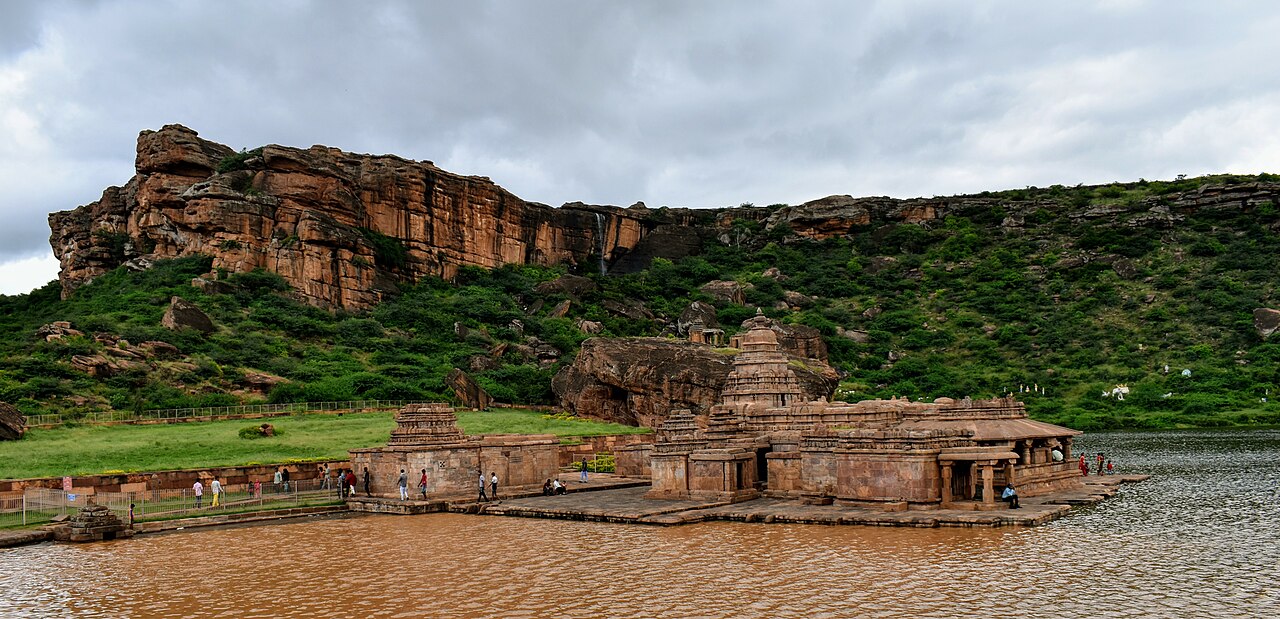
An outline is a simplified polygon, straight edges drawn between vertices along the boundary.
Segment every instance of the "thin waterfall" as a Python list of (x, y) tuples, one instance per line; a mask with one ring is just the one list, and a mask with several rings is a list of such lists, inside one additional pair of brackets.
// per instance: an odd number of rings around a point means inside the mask
[(595, 213), (597, 233), (599, 240), (599, 271), (601, 275), (605, 275), (607, 271), (605, 259), (605, 241), (604, 218), (601, 213)]

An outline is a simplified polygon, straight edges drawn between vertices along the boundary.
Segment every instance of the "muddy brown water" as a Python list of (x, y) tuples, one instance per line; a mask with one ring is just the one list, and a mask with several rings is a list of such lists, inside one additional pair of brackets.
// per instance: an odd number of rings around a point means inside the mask
[(1280, 612), (1280, 430), (1090, 434), (1079, 447), (1112, 455), (1123, 472), (1154, 473), (1152, 481), (1126, 486), (1116, 498), (1035, 529), (924, 529), (709, 523), (674, 528), (456, 515), (319, 519), (276, 525), (186, 531), (90, 545), (42, 545), (0, 550), (0, 617), (813, 617), (1270, 617)]

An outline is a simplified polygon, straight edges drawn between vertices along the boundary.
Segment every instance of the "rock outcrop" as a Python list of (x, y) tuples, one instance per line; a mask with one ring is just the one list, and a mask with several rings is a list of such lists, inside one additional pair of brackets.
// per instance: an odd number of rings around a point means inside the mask
[[(374, 304), (398, 281), (410, 281), (429, 274), (451, 279), (462, 266), (496, 267), (505, 264), (573, 264), (592, 271), (634, 251), (657, 227), (688, 227), (694, 218), (688, 209), (661, 209), (658, 214), (640, 205), (630, 208), (574, 204), (558, 209), (521, 200), (484, 177), (455, 175), (426, 162), (391, 156), (360, 155), (322, 146), (302, 149), (271, 145), (239, 154), (180, 125), (168, 125), (157, 131), (143, 131), (137, 140), (136, 175), (123, 186), (108, 188), (97, 202), (50, 215), (51, 244), (61, 264), (60, 280), (64, 296), (94, 278), (129, 261), (202, 254), (214, 256), (214, 267), (238, 273), (260, 267), (283, 275), (305, 300), (325, 307), (362, 308)], [(680, 257), (697, 251), (699, 240), (682, 237), (681, 243), (647, 244), (646, 257)]]
[(745, 305), (746, 301), (745, 296), (745, 289), (744, 285), (736, 281), (724, 280), (717, 280), (708, 282), (700, 287), (701, 291), (716, 300), (739, 305)]
[(0, 440), (17, 440), (21, 439), (25, 432), (25, 418), (17, 408), (4, 402), (0, 402)]
[(83, 336), (84, 333), (73, 328), (70, 322), (64, 321), (57, 321), (43, 325), (37, 330), (36, 335), (44, 339), (49, 342), (53, 342), (65, 338)]
[(699, 325), (704, 328), (714, 329), (719, 327), (716, 308), (710, 304), (700, 301), (694, 301), (681, 313), (675, 324), (675, 335), (682, 337), (688, 337), (690, 328)]
[(467, 408), (478, 410), (487, 410), (491, 405), (493, 400), (489, 393), (463, 370), (454, 367), (445, 377), (446, 384), (452, 389), (462, 405)]
[(1255, 327), (1260, 337), (1266, 339), (1278, 331), (1280, 331), (1280, 310), (1265, 308), (1259, 308), (1254, 310), (1253, 314)]
[[(703, 414), (718, 401), (732, 366), (733, 356), (699, 344), (664, 338), (593, 338), (585, 341), (573, 364), (562, 369), (553, 380), (553, 388), (561, 406), (581, 416), (633, 425), (656, 427), (675, 409), (690, 409), (696, 414)], [(794, 367), (808, 399), (829, 398), (839, 380), (836, 373), (826, 365), (797, 362)]]
[(170, 304), (162, 318), (162, 326), (171, 330), (191, 329), (205, 333), (211, 333), (215, 330), (212, 320), (201, 310), (193, 304), (177, 296), (172, 296)]

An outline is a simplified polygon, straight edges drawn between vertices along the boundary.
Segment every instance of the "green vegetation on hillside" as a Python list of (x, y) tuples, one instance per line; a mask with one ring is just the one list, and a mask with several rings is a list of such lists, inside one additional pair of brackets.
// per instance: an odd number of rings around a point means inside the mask
[[(250, 440), (239, 437), (239, 430), (253, 421), (236, 420), (166, 425), (83, 426), (33, 430), (20, 442), (0, 442), (0, 479), (235, 466), (256, 463), (286, 463), (348, 458), (347, 450), (385, 445), (394, 426), (393, 412), (343, 415), (308, 414), (268, 419), (281, 432), (280, 436)], [(580, 436), (633, 433), (644, 430), (632, 427), (581, 420), (548, 419), (536, 412), (510, 409), (486, 412), (458, 412), (459, 426), (468, 434), (505, 433)]]
[[(206, 294), (188, 285), (191, 278), (210, 269), (208, 257), (166, 261), (143, 273), (117, 269), (61, 300), (55, 283), (29, 294), (0, 299), (0, 398), (28, 413), (231, 404), (254, 399), (243, 390), (245, 371), (265, 372), (289, 379), (267, 397), (272, 402), (366, 399), (450, 399), (442, 377), (454, 366), (471, 372), (499, 401), (533, 404), (552, 403), (550, 379), (586, 338), (577, 321), (599, 321), (606, 337), (658, 335), (694, 300), (713, 302), (728, 332), (760, 307), (773, 318), (818, 328), (830, 348), (831, 363), (845, 376), (839, 397), (990, 397), (1038, 385), (1047, 392), (1018, 394), (1036, 417), (1084, 429), (1280, 423), (1280, 342), (1261, 340), (1251, 324), (1254, 307), (1277, 307), (1276, 274), (1280, 272), (1280, 209), (1275, 205), (1195, 210), (1174, 226), (1116, 224), (1114, 218), (1080, 216), (1087, 209), (1148, 204), (1198, 187), (1280, 179), (1266, 175), (1006, 191), (983, 194), (944, 220), (919, 225), (873, 223), (847, 237), (818, 242), (797, 238), (785, 224), (766, 230), (758, 221), (736, 220), (722, 243), (709, 239), (701, 255), (675, 262), (657, 259), (646, 272), (605, 276), (587, 272), (600, 288), (573, 300), (567, 317), (551, 318), (549, 311), (568, 296), (534, 289), (565, 272), (564, 268), (506, 266), (492, 271), (464, 267), (454, 283), (428, 277), (366, 313), (330, 312), (296, 302), (281, 277), (261, 272), (232, 275), (229, 294)], [(40, 324), (64, 319), (88, 333), (111, 332), (132, 341), (159, 340), (175, 344), (191, 362), (162, 362), (159, 372), (129, 371), (101, 380), (72, 369), (69, 358), (103, 350), (90, 336), (46, 343), (33, 335)], [(159, 318), (174, 293), (209, 312), (220, 329), (211, 336), (162, 329)], [(728, 279), (746, 285), (746, 306), (714, 301), (698, 289), (708, 281)], [(401, 265), (403, 247), (394, 239), (374, 237), (380, 267)], [(811, 298), (801, 309), (777, 309), (788, 291)], [(1101, 395), (1121, 383), (1131, 390), (1124, 402)], [(558, 362), (534, 354), (544, 344), (561, 351)], [(656, 316), (652, 321), (620, 308), (642, 305)], [(765, 277), (771, 267), (781, 270), (782, 278)], [(1004, 225), (1015, 212), (1021, 225)]]

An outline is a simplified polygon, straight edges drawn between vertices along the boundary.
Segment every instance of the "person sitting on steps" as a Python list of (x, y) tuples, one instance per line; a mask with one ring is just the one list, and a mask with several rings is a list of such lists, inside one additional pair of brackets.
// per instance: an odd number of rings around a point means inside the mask
[(1012, 484), (1006, 484), (1003, 492), (1001, 498), (1008, 503), (1011, 509), (1016, 509), (1020, 508), (1020, 504), (1017, 493)]

